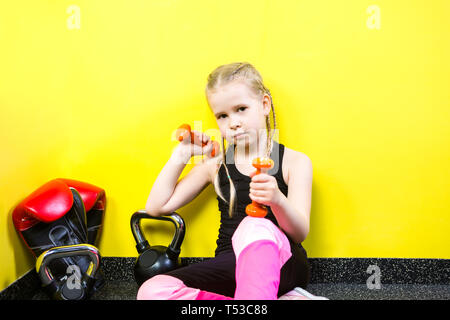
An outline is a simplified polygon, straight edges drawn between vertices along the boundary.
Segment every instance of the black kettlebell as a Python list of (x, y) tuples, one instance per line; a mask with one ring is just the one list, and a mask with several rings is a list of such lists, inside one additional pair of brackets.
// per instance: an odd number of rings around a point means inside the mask
[[(136, 247), (139, 254), (135, 262), (134, 271), (135, 279), (139, 286), (144, 282), (153, 276), (173, 270), (181, 266), (181, 260), (179, 257), (180, 249), (185, 233), (185, 221), (175, 212), (168, 216), (156, 217), (150, 216), (144, 209), (136, 212), (132, 215), (130, 223), (132, 232), (136, 242)], [(148, 242), (144, 236), (140, 226), (141, 219), (150, 219), (170, 221), (175, 224), (175, 233), (172, 241), (169, 247), (159, 246), (150, 246)]]

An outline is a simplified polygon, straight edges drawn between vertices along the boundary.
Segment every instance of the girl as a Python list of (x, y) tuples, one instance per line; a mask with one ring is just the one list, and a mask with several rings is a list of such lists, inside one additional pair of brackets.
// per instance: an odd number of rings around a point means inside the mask
[[(310, 278), (310, 272), (306, 252), (300, 244), (306, 237), (309, 231), (312, 178), (312, 167), (310, 159), (304, 154), (287, 148), (272, 139), (277, 125), (270, 91), (263, 85), (262, 77), (250, 63), (232, 63), (216, 68), (209, 76), (205, 91), (208, 103), (215, 117), (222, 136), (222, 154), (195, 165), (185, 177), (177, 181), (186, 164), (193, 155), (208, 154), (213, 150), (210, 138), (202, 133), (193, 131), (197, 138), (208, 143), (203, 148), (184, 140), (179, 144), (155, 181), (146, 204), (146, 210), (152, 217), (170, 214), (194, 199), (210, 183), (214, 183), (221, 217), (221, 223), (214, 258), (150, 278), (139, 288), (137, 299), (276, 299), (296, 287), (306, 288)], [(274, 160), (274, 167), (267, 172), (256, 175), (251, 163), (253, 159), (264, 154)], [(264, 219), (246, 216), (245, 207), (254, 200), (268, 207), (268, 213)], [(272, 110), (273, 130), (270, 125), (270, 114)], [(228, 146), (225, 150), (225, 138)]]

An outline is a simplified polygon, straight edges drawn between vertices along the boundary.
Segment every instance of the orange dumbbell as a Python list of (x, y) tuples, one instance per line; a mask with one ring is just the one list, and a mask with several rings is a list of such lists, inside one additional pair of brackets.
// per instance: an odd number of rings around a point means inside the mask
[[(176, 134), (176, 136), (177, 140), (181, 142), (189, 137), (191, 142), (200, 146), (204, 147), (207, 143), (202, 141), (199, 141), (197, 137), (196, 139), (193, 133), (189, 124), (183, 124), (177, 129)], [(212, 141), (213, 146), (210, 157), (215, 157), (218, 153), (220, 149), (219, 143), (216, 141)]]
[[(253, 201), (252, 202), (252, 203), (248, 205), (247, 206), (245, 211), (247, 215), (254, 217), (261, 217), (261, 218), (266, 216), (268, 211), (267, 207), (257, 202)], [(252, 165), (257, 169), (255, 175), (262, 173), (262, 169), (267, 169), (267, 170), (272, 168), (274, 164), (273, 160), (269, 158), (258, 158), (260, 157), (256, 158), (252, 161)]]

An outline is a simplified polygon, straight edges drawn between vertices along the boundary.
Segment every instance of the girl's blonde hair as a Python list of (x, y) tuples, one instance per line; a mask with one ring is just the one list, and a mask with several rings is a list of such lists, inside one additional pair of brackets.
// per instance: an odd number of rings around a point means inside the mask
[[(212, 91), (221, 86), (229, 83), (235, 80), (243, 80), (256, 95), (262, 98), (264, 94), (268, 94), (270, 98), (273, 123), (273, 130), (271, 129), (270, 122), (270, 114), (266, 116), (267, 145), (266, 146), (266, 156), (270, 158), (270, 153), (272, 149), (272, 139), (273, 133), (276, 128), (276, 121), (274, 108), (272, 98), (269, 89), (267, 89), (263, 83), (263, 80), (259, 72), (249, 62), (237, 62), (219, 66), (213, 71), (209, 75), (207, 79), (207, 84), (205, 90), (207, 96), (208, 91)], [(222, 136), (222, 158), (216, 170), (214, 182), (214, 187), (220, 198), (229, 204), (229, 217), (233, 216), (236, 197), (236, 191), (227, 166), (226, 161), (225, 139)], [(229, 202), (224, 198), (220, 190), (219, 177), (218, 173), (222, 164), (224, 165), (230, 185), (230, 198)]]

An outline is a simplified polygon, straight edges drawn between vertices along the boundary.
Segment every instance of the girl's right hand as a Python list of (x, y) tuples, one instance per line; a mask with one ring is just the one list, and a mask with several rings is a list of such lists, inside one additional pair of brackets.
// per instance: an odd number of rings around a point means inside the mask
[[(190, 135), (180, 142), (177, 148), (184, 158), (189, 158), (189, 160), (192, 156), (201, 155), (208, 155), (212, 152), (213, 145), (210, 137), (203, 133), (198, 131), (192, 130), (194, 137), (194, 141), (197, 143), (191, 143)], [(208, 143), (203, 147), (201, 146), (202, 142)]]

